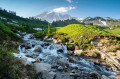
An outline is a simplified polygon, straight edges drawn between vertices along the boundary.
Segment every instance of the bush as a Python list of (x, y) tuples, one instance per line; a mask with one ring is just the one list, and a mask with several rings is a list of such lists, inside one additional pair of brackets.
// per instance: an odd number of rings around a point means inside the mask
[[(23, 79), (28, 76), (32, 77), (31, 78), (31, 79), (35, 79), (35, 71), (34, 73), (33, 67), (29, 66), (30, 67), (26, 66), (25, 68), (25, 66), (21, 64), (21, 60), (19, 59), (15, 59), (12, 54), (13, 53), (7, 52), (9, 51), (4, 48), (0, 47), (0, 79)], [(26, 74), (29, 73), (29, 75)]]

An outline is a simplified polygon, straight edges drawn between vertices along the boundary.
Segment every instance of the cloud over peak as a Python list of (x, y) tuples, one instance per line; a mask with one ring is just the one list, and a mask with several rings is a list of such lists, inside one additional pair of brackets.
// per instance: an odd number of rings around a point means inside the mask
[(74, 2), (71, 0), (65, 0), (68, 1), (70, 3)]
[(76, 9), (76, 7), (70, 7), (72, 6), (68, 7), (62, 7), (53, 9), (52, 11), (59, 13), (62, 13), (67, 12), (71, 10)]

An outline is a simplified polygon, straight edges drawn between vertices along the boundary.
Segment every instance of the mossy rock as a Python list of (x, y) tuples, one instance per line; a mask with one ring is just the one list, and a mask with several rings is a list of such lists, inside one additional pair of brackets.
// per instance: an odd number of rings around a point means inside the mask
[(67, 47), (68, 50), (74, 51), (75, 49), (75, 45), (73, 44), (68, 44)]

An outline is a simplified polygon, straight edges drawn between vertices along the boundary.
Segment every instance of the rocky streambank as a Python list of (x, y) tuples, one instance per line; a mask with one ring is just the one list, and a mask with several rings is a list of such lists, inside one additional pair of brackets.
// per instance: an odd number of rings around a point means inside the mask
[(19, 47), (19, 54), (13, 53), (16, 58), (20, 58), (22, 60), (22, 64), (27, 65), (31, 65), (35, 67), (36, 75), (37, 75), (37, 79), (96, 79), (100, 78), (105, 79), (115, 79), (115, 75), (116, 71), (114, 71), (109, 68), (105, 69), (105, 68), (98, 64), (83, 58), (70, 53), (67, 49), (66, 45), (56, 44), (49, 41), (45, 42), (45, 41), (36, 40), (36, 39), (33, 34), (24, 34), (23, 37), (24, 43), (20, 44)]

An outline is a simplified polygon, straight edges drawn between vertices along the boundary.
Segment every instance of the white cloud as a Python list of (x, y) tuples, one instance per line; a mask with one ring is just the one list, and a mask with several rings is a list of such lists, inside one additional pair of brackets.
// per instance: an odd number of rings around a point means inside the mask
[(65, 0), (68, 1), (70, 3), (74, 2), (71, 0)]
[(67, 12), (71, 10), (76, 9), (76, 7), (59, 7), (61, 8), (56, 8), (51, 11), (53, 11), (58, 13), (62, 13)]

